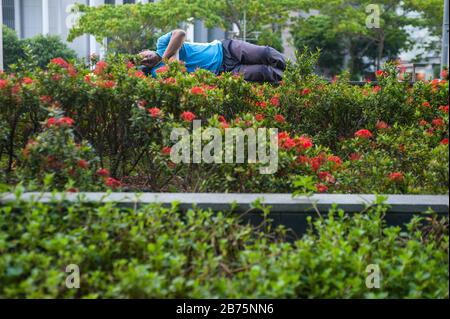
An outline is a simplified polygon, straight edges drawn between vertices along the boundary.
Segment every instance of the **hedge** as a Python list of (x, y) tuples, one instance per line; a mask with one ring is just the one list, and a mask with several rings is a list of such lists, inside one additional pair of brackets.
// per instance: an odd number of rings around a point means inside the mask
[[(382, 203), (364, 213), (348, 216), (342, 211), (332, 209), (328, 215), (310, 221), (310, 232), (297, 241), (286, 241), (287, 232), (284, 228), (273, 229), (268, 208), (255, 203), (255, 207), (260, 208), (265, 222), (258, 227), (243, 224), (239, 217), (231, 212), (218, 212), (195, 209), (182, 213), (175, 204), (169, 209), (154, 204), (136, 209), (119, 207), (114, 204), (89, 204), (81, 202), (69, 206), (62, 202), (47, 204), (16, 201), (1, 205), (0, 212), (0, 298), (449, 298), (448, 218), (440, 219), (430, 213), (416, 218), (405, 228), (386, 226), (384, 219), (386, 208)], [(66, 287), (67, 265), (78, 265), (80, 272), (80, 289), (70, 289)], [(366, 285), (368, 265), (377, 265), (381, 272), (379, 289), (369, 289)]]

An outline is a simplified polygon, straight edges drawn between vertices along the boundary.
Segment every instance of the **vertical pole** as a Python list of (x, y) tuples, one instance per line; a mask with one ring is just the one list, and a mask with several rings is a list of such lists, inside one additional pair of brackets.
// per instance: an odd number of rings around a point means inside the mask
[(444, 9), (443, 30), (442, 47), (441, 68), (441, 72), (445, 66), (449, 66), (448, 61), (449, 63), (449, 0), (444, 0)]
[(3, 60), (3, 5), (2, 0), (0, 0), (0, 71), (3, 71), (4, 67)]
[(42, 0), (42, 34), (44, 35), (48, 35), (49, 33), (49, 0)]

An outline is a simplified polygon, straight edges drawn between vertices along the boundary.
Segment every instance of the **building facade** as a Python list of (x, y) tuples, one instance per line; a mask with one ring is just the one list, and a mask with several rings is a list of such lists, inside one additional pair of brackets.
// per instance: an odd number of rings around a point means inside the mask
[[(69, 31), (76, 20), (76, 15), (70, 11), (75, 3), (80, 3), (92, 6), (107, 4), (117, 5), (131, 3), (144, 3), (155, 2), (155, 0), (0, 0), (2, 3), (3, 23), (10, 28), (15, 30), (20, 38), (29, 38), (39, 34), (59, 35), (63, 41), (66, 41)], [(224, 39), (227, 34), (219, 28), (207, 29), (201, 21), (196, 21), (186, 26), (187, 32), (187, 40), (198, 42), (205, 42)], [(69, 47), (75, 50), (80, 57), (86, 57), (93, 53), (103, 55), (105, 51), (105, 47), (104, 43), (97, 43), (94, 37), (86, 35), (67, 43)]]

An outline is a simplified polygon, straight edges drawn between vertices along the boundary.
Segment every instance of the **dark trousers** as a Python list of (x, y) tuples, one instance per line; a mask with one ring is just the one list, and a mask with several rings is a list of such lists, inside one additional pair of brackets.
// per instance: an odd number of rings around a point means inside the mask
[(223, 71), (243, 74), (245, 80), (253, 82), (264, 82), (277, 83), (282, 80), (283, 72), (286, 68), (286, 64), (284, 56), (279, 52), (273, 48), (266, 46), (260, 46), (238, 40), (223, 40), (223, 52), (224, 56), (223, 61)]

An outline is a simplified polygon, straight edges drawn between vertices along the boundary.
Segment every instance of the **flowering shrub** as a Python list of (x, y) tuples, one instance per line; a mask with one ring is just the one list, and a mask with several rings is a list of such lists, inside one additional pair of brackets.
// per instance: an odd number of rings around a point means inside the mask
[[(203, 69), (189, 75), (182, 63), (173, 62), (158, 70), (156, 79), (148, 78), (131, 62), (135, 57), (111, 56), (106, 61), (92, 59), (90, 66), (57, 58), (51, 61), (46, 70), (18, 67), (12, 74), (0, 73), (0, 165), (5, 173), (2, 178), (11, 182), (23, 166), (20, 153), (32, 136), (42, 131), (41, 123), (49, 118), (49, 109), (59, 109), (72, 119), (77, 138), (88, 141), (97, 154), (101, 166), (107, 168), (111, 175), (123, 181), (127, 189), (166, 191), (287, 192), (299, 187), (309, 191), (328, 192), (415, 192), (447, 193), (448, 161), (448, 86), (447, 80), (435, 80), (431, 82), (418, 82), (411, 87), (407, 81), (398, 82), (396, 65), (389, 65), (378, 73), (378, 84), (368, 83), (361, 87), (348, 85), (345, 74), (328, 83), (313, 73), (316, 55), (304, 52), (296, 64), (290, 65), (280, 86), (247, 83), (239, 76), (231, 74), (215, 75)], [(240, 164), (175, 164), (171, 162), (168, 149), (174, 145), (169, 140), (171, 129), (178, 127), (191, 128), (193, 119), (202, 120), (203, 128), (278, 128), (280, 135), (279, 171), (270, 177), (257, 173), (258, 165)], [(308, 188), (300, 181), (301, 177), (309, 177)], [(403, 178), (388, 178), (393, 173), (401, 173)], [(110, 181), (110, 185), (119, 185)]]
[(107, 187), (116, 188), (120, 187), (120, 182), (114, 179), (109, 177), (109, 172), (105, 169), (98, 169), (98, 160), (91, 146), (87, 142), (76, 143), (72, 128), (74, 124), (74, 120), (69, 117), (62, 116), (62, 112), (56, 111), (54, 116), (47, 119), (44, 124), (45, 128), (41, 133), (30, 139), (23, 150), (22, 156), (23, 156), (22, 166), (20, 170), (22, 181), (29, 184), (27, 187), (32, 188), (42, 189), (43, 186), (52, 189), (66, 190), (70, 192), (78, 192), (80, 189), (85, 190), (97, 190), (102, 188), (102, 184)]

